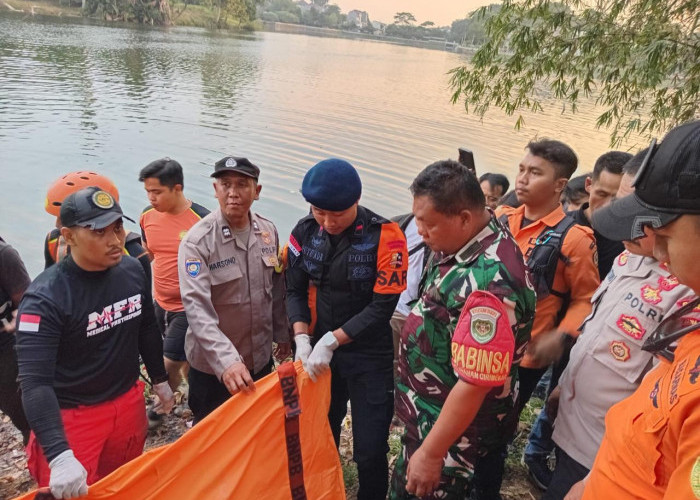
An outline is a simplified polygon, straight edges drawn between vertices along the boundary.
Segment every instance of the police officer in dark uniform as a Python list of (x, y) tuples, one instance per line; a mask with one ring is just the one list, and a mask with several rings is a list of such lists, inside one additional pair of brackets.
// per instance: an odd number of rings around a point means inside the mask
[[(408, 258), (405, 238), (398, 225), (359, 205), (361, 183), (358, 173), (350, 163), (339, 159), (326, 159), (310, 169), (303, 179), (302, 194), (311, 205), (311, 214), (300, 220), (292, 232), (288, 246), (287, 293), (287, 311), (294, 330), (298, 355), (312, 379), (330, 367), (332, 376), (329, 418), (335, 441), (339, 444), (341, 424), (346, 414), (348, 399), (351, 404), (354, 445), (354, 459), (358, 467), (359, 485), (358, 500), (385, 499), (388, 485), (388, 432), (393, 413), (393, 347), (390, 320), (406, 281)], [(313, 318), (316, 322), (313, 331), (308, 331)], [(309, 288), (316, 289), (310, 302)]]

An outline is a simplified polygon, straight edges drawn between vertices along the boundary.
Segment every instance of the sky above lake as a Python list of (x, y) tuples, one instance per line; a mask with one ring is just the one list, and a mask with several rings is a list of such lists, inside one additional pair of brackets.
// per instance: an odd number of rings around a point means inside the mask
[(393, 16), (398, 12), (410, 12), (415, 16), (419, 24), (425, 21), (433, 21), (437, 26), (450, 25), (452, 21), (463, 18), (470, 12), (490, 3), (499, 3), (496, 0), (376, 0), (330, 0), (330, 3), (336, 3), (344, 13), (354, 9), (367, 11), (371, 20), (375, 20), (390, 24), (394, 21)]

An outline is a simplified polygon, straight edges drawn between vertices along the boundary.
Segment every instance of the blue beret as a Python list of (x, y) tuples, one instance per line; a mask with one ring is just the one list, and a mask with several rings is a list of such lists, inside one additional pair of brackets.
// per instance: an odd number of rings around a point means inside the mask
[(360, 199), (362, 187), (360, 178), (355, 168), (345, 160), (331, 158), (319, 162), (307, 172), (303, 180), (301, 192), (307, 202), (320, 209), (332, 211), (342, 211), (348, 209)]

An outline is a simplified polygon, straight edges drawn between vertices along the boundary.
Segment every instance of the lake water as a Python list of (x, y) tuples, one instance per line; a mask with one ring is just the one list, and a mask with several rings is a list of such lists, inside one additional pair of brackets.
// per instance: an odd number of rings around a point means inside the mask
[(503, 172), (512, 180), (526, 142), (536, 136), (557, 138), (570, 144), (580, 156), (579, 174), (589, 170), (597, 157), (608, 149), (608, 132), (594, 129), (596, 109), (586, 105), (577, 116), (561, 115), (561, 104), (551, 103), (542, 114), (526, 116), (526, 126), (516, 133), (513, 118), (494, 111), (482, 121), (450, 103), (447, 71), (465, 61), (465, 55), (366, 41), (270, 33), (241, 35), (198, 29), (151, 29), (0, 17), (0, 171), (2, 183), (0, 235), (19, 250), (33, 277), (43, 268), (42, 240), (55, 221), (43, 209), (46, 189), (53, 180), (71, 170), (95, 170), (112, 178), (118, 186), (124, 211), (136, 219), (147, 201), (137, 174), (151, 160), (166, 156), (177, 159), (185, 169), (185, 191), (189, 198), (212, 209), (217, 206), (209, 176), (214, 162), (227, 154), (245, 156), (261, 167), (263, 190), (253, 209), (275, 221), (283, 239), (308, 208), (298, 191), (304, 172), (319, 160), (332, 156), (348, 159), (359, 169), (364, 184), (362, 203), (383, 215), (391, 216), (411, 210), (407, 187), (418, 172), (432, 161), (456, 156), (459, 146), (474, 150), (478, 172)]

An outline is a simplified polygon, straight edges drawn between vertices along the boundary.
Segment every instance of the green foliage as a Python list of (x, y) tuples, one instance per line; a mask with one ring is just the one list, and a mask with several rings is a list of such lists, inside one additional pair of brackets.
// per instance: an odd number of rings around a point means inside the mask
[(412, 23), (416, 22), (416, 19), (412, 13), (408, 12), (399, 12), (394, 15), (395, 24), (407, 25), (411, 25)]
[(162, 25), (170, 23), (169, 6), (167, 0), (160, 1), (126, 0), (86, 0), (84, 10), (85, 14), (97, 16), (110, 21), (120, 21)]
[(250, 23), (255, 18), (256, 6), (262, 2), (258, 0), (211, 0), (212, 7), (215, 9), (216, 15), (214, 23), (217, 28), (225, 28), (233, 26), (238, 27), (243, 27)]
[(346, 20), (346, 16), (340, 13), (340, 9), (336, 5), (331, 5), (322, 10), (312, 7), (309, 10), (302, 12), (301, 19), (301, 23), (306, 25), (319, 27), (332, 28), (337, 29), (342, 27)]
[(484, 9), (483, 15), (479, 15), (479, 11), (472, 12), (469, 16), (463, 19), (453, 21), (448, 36), (448, 40), (459, 43), (463, 45), (481, 45), (486, 42), (486, 30), (485, 25), (487, 20), (497, 13), (500, 9), (500, 4), (492, 4)]
[(300, 18), (301, 16), (301, 10), (298, 5), (297, 6), (293, 0), (267, 0), (262, 4), (264, 11), (269, 12), (273, 12), (277, 13), (282, 12), (288, 12), (295, 15)]
[(438, 39), (445, 39), (447, 35), (446, 31), (440, 28), (429, 28), (421, 26), (403, 25), (394, 23), (385, 27), (385, 34), (389, 36), (409, 39), (422, 40), (429, 38)]
[[(451, 70), (452, 102), (463, 101), (466, 110), (482, 117), (492, 105), (511, 115), (522, 110), (541, 111), (543, 98), (554, 97), (564, 103), (565, 112), (576, 112), (579, 99), (591, 96), (604, 108), (597, 121), (597, 126), (611, 128), (611, 145), (616, 145), (633, 132), (649, 136), (660, 134), (678, 124), (698, 116), (700, 81), (700, 0), (599, 0), (593, 4), (582, 0), (564, 0), (560, 3), (543, 0), (504, 0), (501, 10), (486, 21), (486, 42), (474, 55), (471, 67), (463, 66)], [(480, 17), (488, 14), (487, 7), (479, 10)], [(520, 115), (515, 126), (524, 123)]]
[[(216, 27), (222, 28), (234, 25), (238, 27), (245, 27), (255, 16), (255, 11), (258, 0), (185, 0), (184, 4), (179, 5), (179, 12), (172, 13), (169, 0), (86, 0), (84, 13), (89, 16), (96, 16), (111, 21), (137, 22), (142, 24), (163, 25), (169, 25), (177, 21), (189, 4), (201, 4), (205, 7), (214, 11), (214, 18), (212, 24)], [(183, 24), (187, 24), (186, 20)]]
[(282, 11), (277, 12), (278, 21), (284, 23), (289, 23), (296, 24), (300, 23), (300, 17), (290, 12)]

